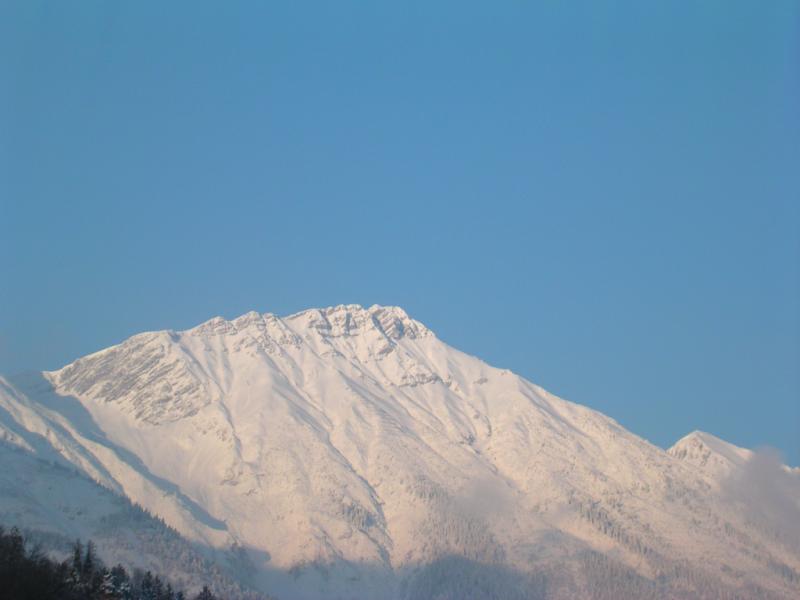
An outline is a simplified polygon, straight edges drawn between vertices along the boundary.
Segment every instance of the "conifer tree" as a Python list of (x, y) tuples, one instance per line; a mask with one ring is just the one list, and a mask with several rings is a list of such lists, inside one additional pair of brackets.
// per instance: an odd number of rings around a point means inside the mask
[(155, 591), (155, 581), (152, 573), (148, 570), (145, 574), (141, 584), (141, 588), (140, 592), (141, 600), (158, 600)]
[(73, 546), (73, 553), (70, 574), (70, 583), (76, 590), (81, 586), (83, 569), (83, 549), (80, 540), (77, 540)]
[(217, 600), (215, 596), (211, 592), (207, 586), (203, 586), (201, 591), (195, 598), (195, 600)]

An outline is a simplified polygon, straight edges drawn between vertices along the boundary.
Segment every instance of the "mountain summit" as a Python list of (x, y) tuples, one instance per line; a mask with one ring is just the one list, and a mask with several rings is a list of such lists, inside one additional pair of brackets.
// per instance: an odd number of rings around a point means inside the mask
[[(342, 305), (304, 311), (287, 317), (251, 312), (230, 321), (217, 317), (189, 330), (143, 333), (35, 379), (6, 381), (1, 388), (0, 434), (7, 442), (45, 459), (73, 466), (97, 483), (148, 509), (227, 570), (242, 584), (281, 598), (461, 598), (467, 592), (478, 598), (793, 598), (800, 587), (800, 543), (767, 524), (750, 520), (737, 499), (726, 494), (725, 479), (749, 460), (747, 452), (737, 448), (732, 455), (742, 460), (726, 469), (707, 470), (706, 450), (718, 447), (696, 433), (666, 452), (631, 433), (605, 415), (554, 396), (522, 378), (452, 348), (398, 307)], [(787, 503), (800, 516), (796, 497)]]

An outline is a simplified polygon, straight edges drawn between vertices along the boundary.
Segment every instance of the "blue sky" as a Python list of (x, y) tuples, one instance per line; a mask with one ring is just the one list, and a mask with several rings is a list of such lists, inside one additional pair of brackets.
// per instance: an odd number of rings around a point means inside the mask
[(796, 1), (411, 3), (321, 2), (174, 3), (44, 2), (11, 0), (0, 9), (0, 372), (53, 368), (143, 330), (188, 328), (218, 313), (229, 318), (252, 309), (286, 314), (312, 306), (354, 302), (400, 305), (452, 345), (528, 377), (556, 394), (601, 410), (656, 444), (666, 445), (697, 427), (744, 446), (773, 445), (800, 465), (800, 339), (798, 281), (800, 176), (800, 6)]

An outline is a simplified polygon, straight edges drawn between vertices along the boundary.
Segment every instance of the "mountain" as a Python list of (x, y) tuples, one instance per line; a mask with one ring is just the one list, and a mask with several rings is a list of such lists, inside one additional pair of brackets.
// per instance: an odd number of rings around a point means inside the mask
[(768, 497), (778, 507), (757, 518), (748, 511), (756, 501), (738, 493), (755, 455), (704, 434), (691, 434), (666, 453), (594, 410), (560, 399), (509, 371), (492, 367), (443, 343), (429, 329), (396, 307), (344, 305), (305, 311), (286, 317), (251, 312), (231, 321), (217, 317), (190, 330), (143, 333), (49, 373), (4, 380), (0, 420), (0, 437), (38, 459), (68, 464), (99, 485), (156, 515), (243, 585), (282, 598), (461, 598), (467, 593), (480, 598), (796, 598), (800, 589), (800, 540), (776, 531), (775, 524), (789, 517), (800, 523), (795, 471), (777, 468), (787, 479)]

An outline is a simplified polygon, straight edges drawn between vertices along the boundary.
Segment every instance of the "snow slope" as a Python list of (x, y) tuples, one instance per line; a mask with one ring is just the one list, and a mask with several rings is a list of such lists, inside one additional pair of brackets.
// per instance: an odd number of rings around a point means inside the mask
[[(724, 487), (734, 465), (747, 465), (748, 452), (696, 433), (666, 453), (593, 410), (562, 400), (508, 371), (492, 367), (445, 344), (398, 307), (345, 305), (305, 311), (285, 318), (251, 312), (230, 322), (218, 317), (190, 330), (145, 333), (41, 376), (5, 382), (0, 427), (6, 440), (41, 456), (59, 456), (99, 483), (156, 514), (193, 544), (222, 553), (237, 549), (251, 584), (280, 598), (396, 598), (461, 597), (465, 584), (479, 597), (742, 597), (797, 598), (800, 587), (800, 553), (797, 546), (743, 515)], [(596, 590), (624, 586), (604, 596)]]
[[(47, 549), (59, 560), (69, 557), (75, 540), (92, 540), (109, 567), (121, 562), (131, 570), (151, 571), (165, 577), (176, 586), (192, 593), (207, 585), (227, 598), (249, 600), (265, 597), (242, 586), (237, 580), (242, 579), (235, 552), (220, 553), (192, 544), (175, 531), (123, 496), (96, 483), (84, 475), (35, 433), (19, 429), (9, 417), (9, 408), (23, 422), (41, 424), (34, 405), (12, 388), (7, 380), (0, 378), (0, 526), (20, 526), (28, 540)], [(49, 426), (45, 425), (41, 430), (46, 433)], [(55, 447), (67, 448), (56, 442)]]

